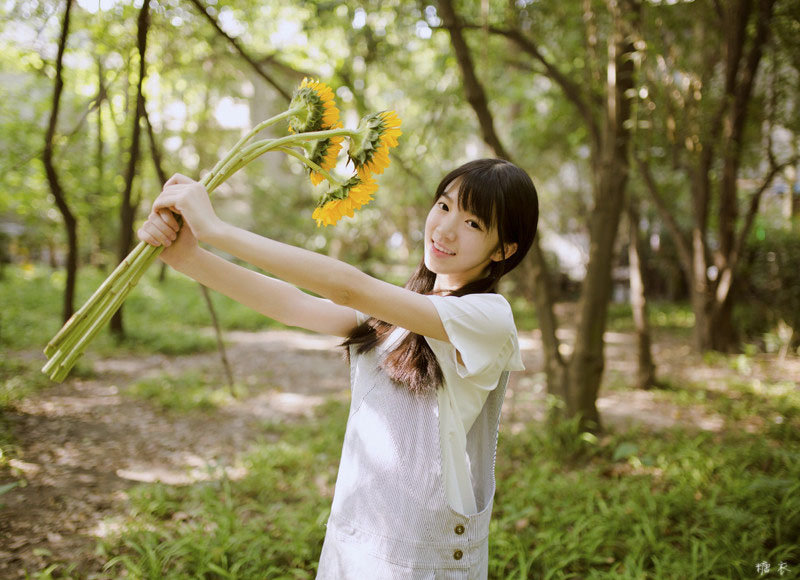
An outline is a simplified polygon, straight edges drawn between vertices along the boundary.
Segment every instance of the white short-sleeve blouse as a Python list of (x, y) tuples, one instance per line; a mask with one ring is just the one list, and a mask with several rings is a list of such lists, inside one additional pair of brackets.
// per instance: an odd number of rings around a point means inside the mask
[(438, 392), (440, 440), (445, 488), (451, 507), (458, 512), (467, 515), (477, 513), (466, 446), (467, 433), (481, 410), (490, 392), (497, 387), (502, 372), (524, 370), (517, 334), (510, 305), (504, 297), (498, 294), (485, 293), (462, 296), (429, 296), (437, 310), (450, 341), (442, 341), (425, 337), (438, 360), (444, 376), (444, 385)]

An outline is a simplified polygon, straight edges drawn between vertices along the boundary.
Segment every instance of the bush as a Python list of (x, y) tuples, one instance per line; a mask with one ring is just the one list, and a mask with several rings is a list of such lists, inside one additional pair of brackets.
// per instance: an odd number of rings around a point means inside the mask
[(746, 252), (747, 259), (740, 271), (742, 297), (737, 301), (736, 320), (747, 338), (760, 340), (767, 350), (772, 350), (771, 346), (788, 339), (785, 333), (780, 333), (781, 322), (794, 330), (793, 346), (800, 344), (800, 252), (800, 223), (796, 223), (792, 228), (780, 228), (763, 224), (756, 226), (748, 242)]

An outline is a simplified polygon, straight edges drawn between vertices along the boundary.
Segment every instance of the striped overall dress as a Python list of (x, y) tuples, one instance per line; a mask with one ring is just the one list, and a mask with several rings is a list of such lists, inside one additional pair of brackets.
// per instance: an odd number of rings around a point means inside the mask
[(351, 346), (351, 373), (352, 399), (333, 502), (317, 575), (317, 580), (479, 580), (488, 577), (488, 533), (495, 487), (494, 466), (499, 418), (509, 372), (503, 372), (467, 435), (467, 448), (478, 513), (469, 516), (455, 512), (448, 503), (443, 480), (436, 391), (417, 396), (393, 382), (378, 366), (381, 347), (359, 356)]

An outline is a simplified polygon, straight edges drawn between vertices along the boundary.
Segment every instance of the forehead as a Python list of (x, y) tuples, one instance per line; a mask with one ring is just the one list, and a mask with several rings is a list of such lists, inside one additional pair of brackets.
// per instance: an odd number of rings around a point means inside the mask
[(450, 197), (457, 194), (461, 183), (463, 179), (459, 176), (449, 183), (445, 189), (444, 194), (449, 194)]
[(460, 210), (470, 214), (474, 217), (477, 217), (480, 221), (484, 221), (472, 207), (466, 207), (464, 203), (464, 196), (460, 193), (460, 188), (463, 181), (461, 175), (449, 183), (443, 192), (442, 197), (446, 197), (452, 203), (457, 202)]

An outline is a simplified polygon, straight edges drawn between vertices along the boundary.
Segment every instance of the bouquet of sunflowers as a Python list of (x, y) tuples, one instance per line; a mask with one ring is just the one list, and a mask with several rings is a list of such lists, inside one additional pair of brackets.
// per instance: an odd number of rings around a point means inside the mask
[[(268, 151), (280, 151), (301, 161), (308, 169), (312, 183), (317, 186), (326, 179), (330, 187), (319, 200), (312, 216), (318, 226), (334, 225), (344, 216), (352, 217), (355, 211), (371, 201), (378, 186), (372, 175), (381, 173), (389, 164), (389, 150), (397, 145), (401, 122), (392, 110), (365, 116), (354, 130), (342, 127), (332, 89), (322, 82), (304, 79), (296, 91), (286, 111), (260, 123), (238, 141), (201, 181), (210, 193), (243, 167)], [(63, 381), (89, 343), (107, 323), (163, 249), (140, 242), (51, 340), (44, 351), (49, 360), (41, 370), (55, 381)], [(355, 170), (354, 174), (346, 179), (331, 175), (331, 170), (335, 167), (345, 139), (349, 140), (347, 155)], [(290, 135), (253, 141), (261, 130), (282, 121), (288, 121)]]

